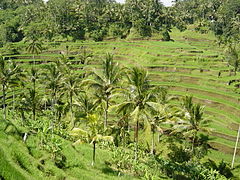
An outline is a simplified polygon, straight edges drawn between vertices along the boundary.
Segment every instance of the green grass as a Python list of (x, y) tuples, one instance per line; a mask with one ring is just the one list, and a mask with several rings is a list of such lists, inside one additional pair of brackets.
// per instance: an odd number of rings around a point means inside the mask
[(93, 167), (91, 164), (92, 154), (92, 146), (85, 144), (79, 145), (74, 148), (69, 141), (63, 140), (62, 153), (66, 158), (65, 167), (64, 169), (59, 168), (54, 164), (54, 160), (52, 160), (52, 156), (48, 151), (43, 151), (36, 146), (36, 141), (37, 139), (33, 136), (30, 135), (25, 145), (21, 139), (17, 139), (12, 136), (8, 135), (4, 133), (0, 132), (0, 164), (1, 162), (0, 171), (0, 175), (6, 179), (13, 180), (17, 179), (22, 180), (29, 179), (60, 179), (64, 178), (71, 179), (81, 179), (92, 180), (93, 176), (95, 180), (100, 180), (131, 179), (136, 179), (132, 176), (124, 175), (118, 176), (118, 172), (115, 171), (107, 166), (105, 162), (111, 160), (111, 152), (106, 150), (102, 150), (97, 147), (96, 158), (96, 163)]

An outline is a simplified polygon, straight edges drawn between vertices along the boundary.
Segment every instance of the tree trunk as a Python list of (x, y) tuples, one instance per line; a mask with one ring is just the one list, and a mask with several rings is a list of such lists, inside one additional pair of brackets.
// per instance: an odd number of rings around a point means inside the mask
[(13, 89), (13, 115), (15, 115), (14, 110), (15, 112), (15, 89)]
[(33, 121), (37, 120), (36, 119), (36, 79), (35, 81), (36, 76), (34, 75), (33, 87), (34, 91), (32, 92), (34, 92), (33, 97), (33, 111), (32, 109), (33, 117)]
[(193, 137), (192, 144), (192, 151), (194, 154), (194, 145), (196, 137), (196, 133), (195, 132)]
[(93, 141), (93, 152), (92, 161), (92, 165), (93, 167), (95, 163), (96, 151), (96, 143), (97, 142)]
[(52, 138), (53, 138), (54, 124), (54, 120), (56, 119), (55, 116), (56, 117), (55, 113), (55, 109), (54, 96), (52, 99), (52, 104), (51, 105), (52, 111), (54, 118), (51, 120), (51, 128)]
[(135, 143), (135, 160), (139, 159), (138, 158), (138, 132), (139, 126), (139, 122), (137, 119), (135, 130), (135, 135), (134, 139)]
[(234, 167), (234, 163), (237, 150), (238, 143), (240, 134), (240, 126), (239, 124), (238, 132), (235, 145), (233, 157), (231, 167), (232, 170)]
[(126, 147), (126, 130), (124, 126), (123, 129), (123, 147)]
[(24, 125), (25, 118), (24, 111), (25, 110), (22, 110), (20, 111), (22, 120), (22, 125)]
[(74, 128), (75, 124), (73, 117), (73, 111), (72, 107), (73, 101), (73, 97), (71, 93), (70, 98), (70, 106), (71, 120), (72, 128)]
[(138, 135), (139, 125), (139, 121), (137, 120), (135, 128), (135, 132), (134, 141), (137, 142), (138, 142)]
[(57, 102), (56, 97), (56, 93), (54, 93), (53, 100), (53, 106), (52, 104), (53, 108), (54, 117), (55, 123), (57, 120), (57, 113), (56, 106)]
[(109, 102), (107, 99), (106, 103), (105, 116), (104, 129), (107, 129), (108, 123), (108, 110), (109, 106)]
[(160, 143), (160, 133), (158, 133), (158, 143)]
[(36, 119), (36, 108), (34, 103), (33, 112), (33, 121), (37, 120)]
[(3, 118), (6, 122), (6, 92), (5, 85), (4, 82), (2, 86), (3, 92)]
[(152, 144), (151, 153), (153, 156), (155, 147), (154, 141), (155, 141), (154, 135), (155, 137), (155, 133), (156, 132), (152, 131)]

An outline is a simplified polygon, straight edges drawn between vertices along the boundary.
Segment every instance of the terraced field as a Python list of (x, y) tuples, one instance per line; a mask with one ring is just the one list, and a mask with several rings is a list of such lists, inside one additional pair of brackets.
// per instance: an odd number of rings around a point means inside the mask
[[(240, 108), (240, 95), (235, 92), (236, 88), (233, 83), (229, 85), (230, 80), (236, 79), (240, 79), (240, 75), (229, 75), (229, 68), (224, 58), (224, 49), (216, 45), (215, 38), (212, 34), (199, 34), (190, 30), (181, 33), (175, 30), (170, 34), (174, 42), (164, 42), (152, 39), (148, 40), (120, 41), (88, 42), (62, 43), (57, 47), (46, 50), (41, 54), (35, 57), (37, 66), (41, 66), (51, 61), (54, 61), (65, 48), (69, 45), (69, 54), (74, 59), (79, 51), (83, 47), (94, 53), (96, 61), (91, 62), (91, 66), (95, 67), (99, 65), (99, 60), (107, 53), (113, 53), (116, 61), (125, 66), (131, 66), (136, 65), (145, 67), (149, 70), (150, 76), (152, 80), (152, 84), (157, 85), (165, 86), (169, 87), (169, 92), (174, 95), (182, 96), (187, 94), (194, 96), (194, 101), (205, 105), (206, 114), (212, 121), (210, 126), (213, 130), (211, 134), (211, 146), (216, 150), (212, 150), (209, 156), (217, 160), (223, 159), (229, 162), (231, 161), (234, 146), (238, 127), (240, 120), (238, 116)], [(29, 63), (33, 63), (32, 54), (22, 54), (14, 56), (16, 62), (23, 63), (24, 66), (29, 67)], [(237, 157), (236, 162), (240, 162), (240, 148)], [(80, 70), (78, 65), (76, 65), (76, 70)]]

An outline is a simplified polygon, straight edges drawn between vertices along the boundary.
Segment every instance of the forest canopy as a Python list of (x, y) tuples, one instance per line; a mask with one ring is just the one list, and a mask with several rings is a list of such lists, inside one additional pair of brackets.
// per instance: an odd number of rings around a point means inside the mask
[(40, 0), (34, 0), (24, 1), (2, 0), (0, 3), (0, 31), (1, 29), (0, 41), (2, 45), (8, 42), (17, 42), (23, 40), (37, 40), (42, 39), (50, 41), (60, 39), (59, 35), (62, 37), (70, 37), (74, 40), (92, 39), (96, 41), (101, 41), (105, 38), (124, 38), (131, 37), (135, 38), (150, 37), (157, 34), (161, 34), (163, 40), (170, 40), (169, 33), (174, 26), (183, 31), (188, 24), (195, 24), (197, 30), (203, 33), (210, 30), (218, 36), (222, 43), (231, 43), (239, 40), (240, 8), (240, 0), (231, 0), (227, 1), (223, 0), (175, 0), (173, 7), (164, 7), (161, 1), (157, 0), (127, 0), (123, 5), (113, 0), (50, 0), (47, 2)]

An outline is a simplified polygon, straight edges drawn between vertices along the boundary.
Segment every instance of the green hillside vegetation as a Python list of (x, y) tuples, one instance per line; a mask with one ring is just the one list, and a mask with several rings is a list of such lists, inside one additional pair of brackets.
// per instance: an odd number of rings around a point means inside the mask
[(123, 4), (107, 0), (96, 1), (66, 0), (50, 0), (46, 3), (40, 0), (26, 1), (2, 0), (0, 4), (0, 75), (1, 89), (0, 96), (2, 100), (0, 104), (0, 179), (6, 180), (25, 179), (150, 179), (240, 179), (240, 154), (237, 146), (234, 168), (231, 164), (239, 125), (240, 96), (239, 53), (239, 15), (240, 1), (190, 0), (175, 1), (173, 7), (164, 7), (161, 2), (152, 0), (128, 0)]

